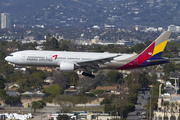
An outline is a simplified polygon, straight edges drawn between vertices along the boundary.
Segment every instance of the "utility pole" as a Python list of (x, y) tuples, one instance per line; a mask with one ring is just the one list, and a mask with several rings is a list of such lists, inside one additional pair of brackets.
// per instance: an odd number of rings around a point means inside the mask
[[(97, 107), (97, 120), (98, 120), (98, 105)], [(97, 101), (99, 102), (98, 95), (97, 97)]]
[(13, 100), (12, 102), (12, 120), (13, 120)]
[(152, 99), (150, 94), (150, 118), (149, 116), (150, 119), (148, 120), (151, 120), (151, 99)]
[(98, 105), (97, 107), (97, 120), (98, 120)]
[(116, 120), (117, 118), (117, 98), (116, 100)]
[(153, 95), (153, 90), (152, 89), (154, 88), (151, 89), (152, 91), (152, 95), (150, 95), (150, 120), (152, 119), (151, 116), (151, 103)]
[[(132, 79), (131, 83), (132, 81), (131, 86), (133, 86), (133, 80), (134, 76), (133, 73), (134, 75), (134, 70), (131, 70), (132, 76), (131, 81)], [(132, 92), (133, 94), (133, 90), (132, 88)]]
[(23, 104), (22, 111), (22, 116), (23, 114), (23, 110), (24, 106)]

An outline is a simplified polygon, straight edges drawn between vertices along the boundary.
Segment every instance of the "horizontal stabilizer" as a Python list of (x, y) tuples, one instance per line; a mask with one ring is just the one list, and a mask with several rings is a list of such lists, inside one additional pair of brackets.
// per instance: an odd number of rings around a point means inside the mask
[(146, 60), (146, 61), (150, 63), (159, 62), (165, 61), (169, 61), (169, 59), (167, 58), (159, 58), (155, 59), (151, 60), (152, 59)]

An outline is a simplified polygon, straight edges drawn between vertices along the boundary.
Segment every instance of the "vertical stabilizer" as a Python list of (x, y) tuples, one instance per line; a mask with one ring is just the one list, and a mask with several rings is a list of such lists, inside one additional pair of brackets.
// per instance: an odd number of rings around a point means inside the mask
[[(160, 62), (162, 62), (164, 58), (161, 58), (162, 52), (163, 52), (166, 45), (168, 41), (169, 37), (171, 33), (170, 31), (166, 31), (164, 32), (154, 41), (142, 52), (140, 53), (138, 57), (133, 60), (125, 65), (117, 69), (131, 69), (139, 67), (149, 66), (151, 65), (160, 64)], [(157, 61), (152, 63), (151, 63), (146, 60), (152, 60)]]

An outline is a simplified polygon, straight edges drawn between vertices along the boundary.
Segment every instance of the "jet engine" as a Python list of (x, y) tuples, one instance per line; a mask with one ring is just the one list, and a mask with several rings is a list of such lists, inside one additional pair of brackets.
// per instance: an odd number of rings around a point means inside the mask
[(62, 62), (60, 64), (60, 71), (70, 72), (76, 70), (77, 68), (77, 67), (74, 63)]

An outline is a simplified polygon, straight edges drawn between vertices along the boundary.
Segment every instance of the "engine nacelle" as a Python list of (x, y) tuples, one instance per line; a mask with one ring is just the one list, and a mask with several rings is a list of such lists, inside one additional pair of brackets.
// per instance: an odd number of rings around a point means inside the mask
[(70, 72), (75, 70), (75, 68), (76, 68), (74, 63), (62, 62), (60, 64), (60, 71), (64, 71), (67, 72), (65, 71)]

